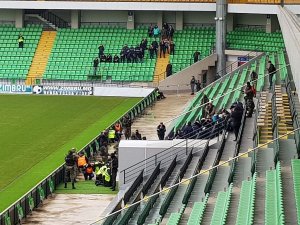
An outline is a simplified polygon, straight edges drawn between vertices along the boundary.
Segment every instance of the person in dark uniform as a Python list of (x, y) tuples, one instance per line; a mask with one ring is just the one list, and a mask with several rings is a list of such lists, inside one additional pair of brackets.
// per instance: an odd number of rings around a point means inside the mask
[(172, 40), (170, 43), (170, 54), (173, 55), (175, 54), (175, 44)]
[(162, 40), (160, 43), (160, 59), (162, 55), (163, 52), (163, 56), (165, 59), (166, 50), (166, 46), (164, 41)]
[(94, 70), (93, 71), (93, 75), (96, 76), (97, 74), (97, 72), (99, 64), (99, 59), (97, 58), (95, 58), (93, 62), (93, 66)]
[(111, 178), (112, 188), (111, 186), (112, 191), (115, 191), (116, 185), (116, 179), (118, 168), (118, 160), (115, 154), (113, 152), (111, 155)]
[(195, 52), (194, 52), (193, 56), (194, 60), (194, 62), (195, 64), (198, 60), (199, 62), (200, 57), (200, 53), (201, 52), (197, 51)]
[(271, 61), (268, 61), (267, 68), (267, 69), (269, 76), (269, 82), (270, 86), (269, 89), (271, 90), (273, 82), (273, 75), (276, 74), (276, 69), (274, 65)]
[(239, 109), (241, 108), (237, 106), (233, 106), (229, 109), (231, 109), (230, 127), (231, 126), (233, 130), (235, 135), (235, 140), (233, 141), (237, 141), (239, 130), (239, 129), (241, 125), (241, 121), (243, 113), (243, 109)]
[(73, 151), (71, 150), (70, 150), (65, 158), (65, 186), (63, 187), (67, 188), (67, 184), (69, 176), (70, 176), (70, 180), (72, 183), (72, 189), (75, 189), (75, 171), (76, 159)]
[(131, 129), (132, 121), (130, 117), (128, 116), (130, 115), (126, 115), (123, 120), (122, 124), (125, 129), (125, 139), (128, 140), (130, 139), (131, 135)]
[(99, 56), (98, 58), (101, 58), (102, 55), (104, 55), (104, 51), (105, 49), (103, 45), (102, 44), (98, 47), (99, 53), (98, 57)]
[(165, 132), (166, 132), (166, 128), (164, 124), (163, 123), (162, 121), (158, 126), (157, 128), (157, 132), (159, 139), (160, 140), (164, 140)]

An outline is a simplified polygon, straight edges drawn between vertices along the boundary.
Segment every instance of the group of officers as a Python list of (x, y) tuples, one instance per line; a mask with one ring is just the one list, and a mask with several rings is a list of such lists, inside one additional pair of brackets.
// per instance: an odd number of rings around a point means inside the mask
[(112, 191), (115, 191), (116, 185), (116, 179), (118, 168), (118, 160), (115, 153), (110, 154), (110, 159), (105, 162), (89, 162), (88, 158), (81, 152), (77, 154), (74, 148), (70, 150), (65, 158), (65, 180), (64, 178), (65, 186), (63, 187), (67, 188), (67, 183), (70, 182), (72, 183), (72, 189), (75, 189), (76, 176), (80, 173), (83, 173), (85, 180), (91, 180), (95, 177), (96, 178), (95, 183), (96, 186), (102, 185), (106, 187), (111, 187)]

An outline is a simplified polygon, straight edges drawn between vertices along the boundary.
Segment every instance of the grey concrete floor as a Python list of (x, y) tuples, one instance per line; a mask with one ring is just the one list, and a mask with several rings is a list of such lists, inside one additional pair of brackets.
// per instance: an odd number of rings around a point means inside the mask
[(55, 224), (64, 225), (69, 225), (74, 224), (83, 225), (90, 224), (100, 219), (102, 213), (111, 201), (115, 195), (88, 194), (90, 195), (78, 194), (55, 194), (52, 198), (48, 199), (44, 202), (43, 206), (35, 210), (32, 215), (27, 217), (22, 224), (57, 225)]

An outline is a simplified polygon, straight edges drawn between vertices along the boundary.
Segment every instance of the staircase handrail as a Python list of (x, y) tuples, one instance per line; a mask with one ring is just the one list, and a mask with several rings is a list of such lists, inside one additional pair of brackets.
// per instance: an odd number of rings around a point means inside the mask
[[(273, 82), (272, 91), (273, 91), (272, 100), (271, 98), (272, 104), (272, 132), (273, 138), (277, 138), (279, 136), (278, 129), (278, 117), (277, 110), (276, 99), (275, 86), (275, 82)], [(278, 161), (279, 149), (279, 140), (276, 140), (273, 145), (274, 155), (274, 161), (275, 165), (276, 165)]]
[(60, 17), (49, 11), (42, 11), (44, 12), (40, 12), (39, 14), (46, 19), (50, 21), (48, 22), (55, 23), (53, 24), (60, 28), (66, 28), (70, 27), (69, 23)]
[(196, 177), (200, 176), (218, 168), (219, 167), (229, 163), (232, 161), (245, 156), (254, 151), (256, 151), (274, 142), (275, 141), (288, 136), (288, 135), (292, 134), (296, 131), (300, 130), (300, 127), (279, 136), (278, 137), (252, 149), (250, 149), (226, 161), (223, 161), (217, 165), (213, 166), (209, 169), (200, 171), (198, 174), (193, 175), (190, 177), (186, 179), (184, 179), (175, 184), (170, 186), (171, 187), (167, 187), (160, 191), (144, 198), (130, 205), (126, 205), (126, 207), (125, 207), (98, 220), (90, 224), (96, 224), (108, 218), (109, 217), (119, 213), (144, 201), (148, 201), (152, 199), (152, 197), (155, 197), (165, 192), (167, 192), (179, 185), (190, 182), (190, 181)]

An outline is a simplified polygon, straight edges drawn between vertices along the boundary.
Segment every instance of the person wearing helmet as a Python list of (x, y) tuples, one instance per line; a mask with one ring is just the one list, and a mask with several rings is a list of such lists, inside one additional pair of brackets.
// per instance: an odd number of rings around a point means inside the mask
[(76, 160), (74, 154), (72, 150), (70, 150), (68, 154), (65, 158), (65, 180), (64, 178), (65, 186), (63, 187), (67, 188), (67, 182), (69, 181), (69, 177), (72, 184), (72, 189), (75, 189), (75, 179), (76, 175), (75, 174), (75, 170)]

